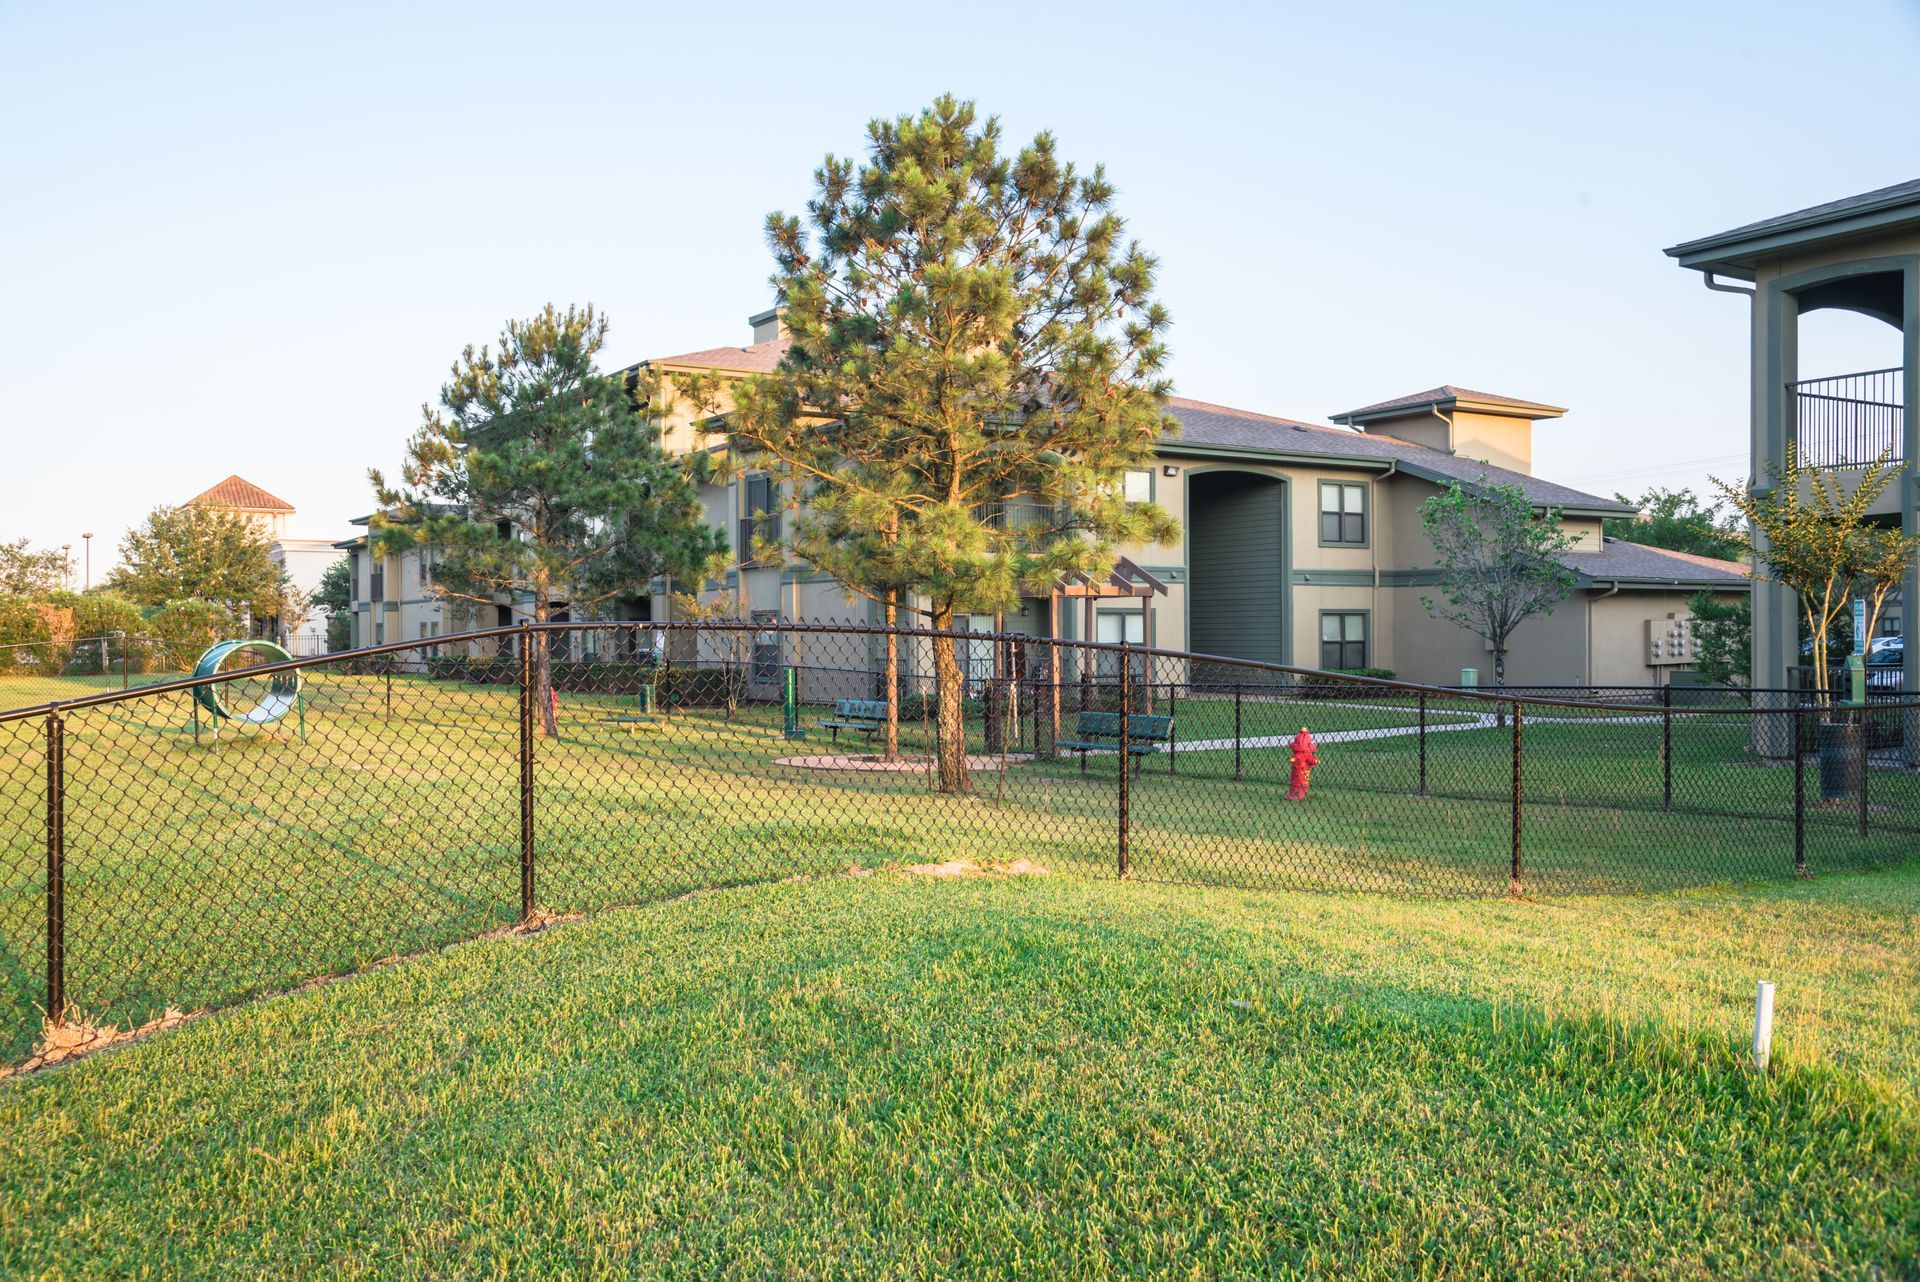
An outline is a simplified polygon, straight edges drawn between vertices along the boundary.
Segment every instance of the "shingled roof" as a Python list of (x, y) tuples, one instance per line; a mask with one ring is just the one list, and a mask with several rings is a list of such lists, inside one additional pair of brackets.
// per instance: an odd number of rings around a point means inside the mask
[(1920, 223), (1920, 179), (1914, 179), (1764, 219), (1671, 246), (1664, 252), (1684, 266), (1706, 271), (1723, 271), (1748, 279), (1759, 258), (1787, 247), (1805, 248), (1854, 236), (1883, 232)]
[(1590, 580), (1605, 582), (1669, 583), (1681, 586), (1720, 586), (1736, 588), (1746, 585), (1750, 577), (1747, 567), (1736, 562), (1649, 546), (1607, 537), (1601, 550), (1568, 552), (1559, 557), (1561, 561)]
[(244, 511), (295, 512), (293, 506), (235, 474), (186, 501), (185, 506), (197, 506)]
[(1181, 398), (1169, 398), (1169, 409), (1182, 426), (1181, 434), (1166, 443), (1173, 453), (1185, 447), (1204, 452), (1261, 454), (1305, 460), (1349, 461), (1379, 471), (1391, 466), (1440, 485), (1456, 480), (1467, 486), (1482, 478), (1492, 484), (1516, 484), (1533, 504), (1602, 515), (1633, 515), (1631, 506), (1536, 477), (1390, 436), (1289, 420)]
[(743, 347), (718, 347), (666, 357), (652, 358), (643, 363), (656, 367), (666, 366), (688, 368), (722, 370), (746, 373), (764, 373), (773, 371), (790, 344), (787, 339), (778, 339)]
[(1565, 408), (1503, 395), (1482, 392), (1450, 385), (1441, 386), (1380, 402), (1331, 416), (1334, 423), (1360, 422), (1369, 419), (1396, 416), (1412, 411), (1430, 408), (1457, 408), (1461, 406), (1536, 411), (1527, 417), (1557, 417), (1566, 412)]
[[(1482, 477), (1495, 484), (1516, 484), (1535, 504), (1606, 515), (1632, 515), (1633, 509), (1617, 502), (1527, 475), (1389, 436), (1286, 419), (1180, 397), (1170, 397), (1168, 407), (1183, 429), (1166, 443), (1175, 451), (1184, 445), (1211, 451), (1300, 457), (1304, 459), (1365, 460), (1381, 470), (1397, 464), (1400, 469), (1442, 485), (1455, 480), (1468, 484)], [(771, 372), (790, 343), (780, 339), (745, 347), (722, 347), (648, 360), (645, 365), (747, 372)], [(1415, 405), (1444, 393), (1446, 400), (1503, 405), (1555, 414), (1563, 412), (1560, 408), (1448, 386), (1367, 408), (1372, 409), (1398, 404)]]

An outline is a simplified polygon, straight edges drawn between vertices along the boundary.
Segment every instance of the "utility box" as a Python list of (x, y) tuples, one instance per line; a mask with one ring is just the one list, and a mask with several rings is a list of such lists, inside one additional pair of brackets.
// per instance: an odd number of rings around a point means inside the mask
[(1460, 678), (1459, 685), (1464, 688), (1471, 688), (1479, 686), (1479, 669), (1472, 667), (1463, 667), (1460, 672)]

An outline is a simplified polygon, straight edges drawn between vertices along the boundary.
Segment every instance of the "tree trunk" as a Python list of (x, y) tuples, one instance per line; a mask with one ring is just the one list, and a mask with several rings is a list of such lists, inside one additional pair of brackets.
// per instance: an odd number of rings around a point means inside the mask
[[(1497, 693), (1503, 691), (1505, 683), (1505, 661), (1506, 649), (1497, 645), (1494, 650), (1494, 688)], [(1502, 702), (1497, 705), (1498, 710), (1497, 725), (1503, 728), (1507, 723), (1507, 704)]]
[[(526, 638), (534, 647), (534, 696), (540, 719), (541, 733), (548, 738), (557, 737), (557, 721), (554, 705), (549, 634), (535, 631)], [(536, 623), (547, 623), (549, 614), (549, 604), (546, 591), (536, 589), (534, 617)]]
[(898, 638), (892, 630), (897, 624), (897, 594), (890, 591), (887, 595), (884, 618), (888, 630), (885, 640), (886, 723), (885, 738), (885, 756), (887, 760), (896, 760), (899, 754), (899, 699)]
[(936, 718), (939, 791), (945, 793), (965, 792), (968, 785), (962, 708), (963, 680), (953, 640), (950, 635), (953, 617), (951, 606), (935, 610), (932, 621), (935, 630), (941, 634), (934, 641), (937, 708)]

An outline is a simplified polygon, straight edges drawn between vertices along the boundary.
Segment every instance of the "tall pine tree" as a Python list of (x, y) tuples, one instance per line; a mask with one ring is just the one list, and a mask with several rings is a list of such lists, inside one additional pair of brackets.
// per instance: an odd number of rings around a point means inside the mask
[[(373, 544), (380, 555), (431, 545), (435, 588), (443, 596), (475, 602), (527, 601), (534, 621), (547, 622), (558, 600), (583, 615), (618, 595), (643, 592), (654, 575), (699, 576), (721, 553), (717, 534), (706, 525), (694, 485), (660, 445), (660, 392), (642, 373), (637, 383), (597, 371), (608, 323), (590, 306), (559, 312), (550, 304), (534, 318), (507, 323), (495, 351), (468, 347), (454, 365), (437, 407), (423, 406), (423, 422), (408, 445), (399, 485), (389, 485), (377, 469), (369, 474), (383, 511), (373, 522)], [(535, 692), (545, 734), (555, 734), (549, 648), (542, 643), (536, 650)]]
[[(805, 219), (772, 214), (767, 227), (791, 345), (777, 372), (734, 384), (725, 430), (745, 461), (769, 471), (797, 513), (785, 526), (784, 548), (876, 600), (920, 612), (936, 629), (949, 630), (958, 614), (1003, 610), (1025, 592), (1048, 593), (1072, 575), (1105, 576), (1117, 541), (1170, 541), (1178, 526), (1161, 508), (1123, 498), (1124, 472), (1152, 465), (1158, 440), (1176, 425), (1165, 409), (1166, 310), (1152, 297), (1156, 260), (1127, 240), (1103, 169), (1082, 172), (1059, 158), (1050, 133), (1008, 156), (996, 118), (978, 119), (973, 105), (944, 96), (919, 115), (870, 123), (864, 162), (826, 157)], [(953, 792), (967, 787), (962, 724), (962, 674), (951, 644), (935, 644), (940, 787)]]

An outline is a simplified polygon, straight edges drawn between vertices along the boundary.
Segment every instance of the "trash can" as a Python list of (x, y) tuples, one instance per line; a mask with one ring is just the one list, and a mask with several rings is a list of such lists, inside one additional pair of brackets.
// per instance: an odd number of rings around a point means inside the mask
[(1822, 802), (1830, 802), (1858, 794), (1862, 781), (1863, 764), (1860, 737), (1863, 729), (1852, 720), (1840, 722), (1823, 722), (1816, 727), (1820, 780), (1820, 795)]
[(1473, 688), (1479, 686), (1479, 672), (1477, 668), (1471, 667), (1463, 667), (1460, 672), (1460, 678), (1459, 685), (1464, 688)]

